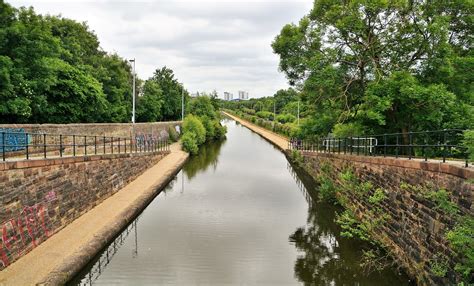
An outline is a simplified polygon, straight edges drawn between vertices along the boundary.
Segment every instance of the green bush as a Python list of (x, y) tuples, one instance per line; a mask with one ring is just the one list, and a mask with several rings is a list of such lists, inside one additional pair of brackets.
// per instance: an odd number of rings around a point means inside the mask
[(253, 115), (257, 112), (253, 109), (245, 108), (242, 108), (242, 111), (245, 113), (252, 115)]
[(214, 121), (214, 125), (215, 133), (214, 138), (217, 139), (221, 139), (225, 138), (225, 133), (226, 135), (227, 130), (226, 126), (221, 125), (219, 121)]
[(214, 139), (216, 130), (215, 129), (215, 121), (210, 119), (206, 116), (204, 116), (199, 118), (201, 121), (206, 131), (206, 140), (210, 140)]
[(468, 130), (464, 132), (464, 140), (463, 142), (465, 146), (467, 149), (469, 155), (469, 159), (472, 161), (474, 161), (474, 130)]
[(296, 119), (296, 117), (294, 115), (290, 114), (280, 114), (276, 116), (276, 120), (281, 123), (290, 123), (295, 121)]
[(184, 150), (192, 154), (197, 154), (198, 150), (199, 150), (196, 137), (194, 133), (190, 132), (186, 132), (188, 133), (184, 133), (181, 138), (181, 142)]
[(200, 145), (206, 141), (206, 130), (201, 121), (198, 117), (191, 114), (191, 115), (186, 116), (186, 117), (183, 122), (183, 136), (187, 133), (192, 133), (194, 134), (196, 139), (197, 145)]
[(275, 115), (271, 112), (265, 111), (258, 111), (260, 112), (256, 112), (256, 115), (261, 118), (263, 119), (272, 120), (273, 120), (273, 115)]
[(179, 135), (176, 130), (173, 126), (171, 126), (168, 128), (169, 140), (173, 142), (174, 142), (178, 141), (179, 137)]
[(455, 252), (462, 256), (462, 260), (455, 265), (455, 270), (469, 280), (469, 276), (473, 274), (474, 268), (474, 218), (468, 215), (461, 218), (454, 228), (446, 233), (446, 237), (450, 244), (454, 248)]

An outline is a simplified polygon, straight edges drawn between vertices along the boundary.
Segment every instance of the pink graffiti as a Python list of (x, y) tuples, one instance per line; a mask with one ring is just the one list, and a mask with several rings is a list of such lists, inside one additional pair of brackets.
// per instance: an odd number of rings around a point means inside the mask
[(49, 231), (47, 225), (47, 219), (48, 217), (47, 208), (42, 202), (35, 205), (24, 207), (19, 216), (11, 219), (1, 224), (1, 232), (2, 242), (0, 245), (0, 261), (3, 267), (7, 267), (10, 263), (7, 253), (12, 253), (16, 248), (18, 252), (18, 256), (21, 256), (22, 252), (28, 247), (28, 240), (26, 236), (30, 237), (33, 248), (38, 245), (38, 236), (44, 235), (49, 238)]

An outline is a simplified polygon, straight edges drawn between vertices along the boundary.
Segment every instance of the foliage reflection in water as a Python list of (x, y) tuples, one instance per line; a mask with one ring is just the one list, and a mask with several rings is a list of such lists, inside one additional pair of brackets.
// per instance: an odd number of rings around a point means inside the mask
[(179, 285), (208, 284), (219, 285), (299, 285), (408, 285), (407, 276), (398, 274), (394, 269), (364, 275), (359, 265), (364, 245), (357, 241), (340, 237), (339, 228), (334, 222), (334, 216), (338, 210), (335, 206), (317, 202), (316, 186), (311, 178), (292, 167), (281, 153), (260, 137), (232, 121), (224, 121), (228, 128), (228, 139), (223, 142), (213, 142), (202, 147), (199, 154), (190, 158), (176, 178), (165, 189), (142, 213), (139, 220), (134, 222), (124, 232), (129, 234), (120, 236), (76, 277), (70, 284), (97, 285), (123, 284), (146, 285), (154, 284)]

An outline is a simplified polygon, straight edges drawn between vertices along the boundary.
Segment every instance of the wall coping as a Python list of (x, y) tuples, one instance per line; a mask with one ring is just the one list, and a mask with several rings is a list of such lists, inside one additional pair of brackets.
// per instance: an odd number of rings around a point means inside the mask
[(474, 179), (474, 169), (471, 167), (458, 166), (451, 163), (447, 163), (427, 161), (416, 159), (412, 159), (388, 157), (375, 157), (345, 154), (324, 153), (310, 152), (303, 152), (304, 155), (311, 156), (317, 156), (329, 158), (334, 158), (363, 163), (392, 166), (404, 168), (421, 170), (449, 174), (464, 179)]
[(48, 158), (24, 160), (18, 161), (12, 161), (0, 162), (0, 171), (4, 171), (18, 169), (34, 168), (41, 167), (57, 165), (78, 163), (83, 162), (117, 159), (124, 158), (135, 157), (148, 156), (162, 154), (167, 154), (171, 151), (155, 151), (157, 152), (143, 153), (135, 153), (113, 154), (89, 155), (90, 156), (64, 157)]
[[(10, 128), (18, 128), (41, 127), (47, 127), (58, 128), (67, 126), (70, 127), (79, 127), (84, 126), (82, 127), (95, 126), (132, 126), (132, 123), (68, 123), (62, 124), (40, 123), (34, 123), (32, 124), (0, 124), (0, 127), (5, 128), (5, 127)], [(181, 125), (182, 121), (161, 121), (159, 122), (145, 122), (135, 123), (135, 125), (143, 126), (146, 125), (164, 125), (173, 123)]]

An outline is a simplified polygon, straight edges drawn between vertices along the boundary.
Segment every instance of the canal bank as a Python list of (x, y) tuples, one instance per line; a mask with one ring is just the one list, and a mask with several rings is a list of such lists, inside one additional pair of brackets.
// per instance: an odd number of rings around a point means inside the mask
[(240, 123), (240, 124), (244, 126), (263, 137), (266, 140), (284, 152), (288, 149), (289, 140), (285, 137), (258, 126), (254, 124), (242, 119), (227, 112), (223, 112), (225, 115)]
[(51, 285), (59, 285), (67, 282), (125, 227), (129, 222), (133, 220), (174, 176), (181, 168), (188, 157), (187, 153), (181, 150), (179, 143), (171, 145), (171, 152), (156, 164), (119, 191), (74, 221), (7, 268), (0, 272), (0, 285), (32, 285), (36, 284)]

